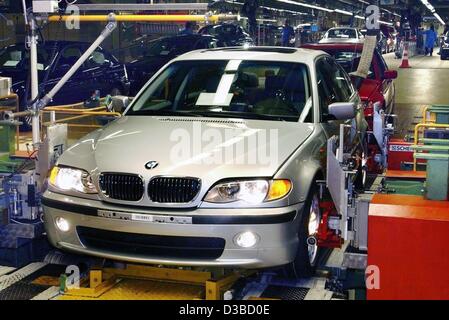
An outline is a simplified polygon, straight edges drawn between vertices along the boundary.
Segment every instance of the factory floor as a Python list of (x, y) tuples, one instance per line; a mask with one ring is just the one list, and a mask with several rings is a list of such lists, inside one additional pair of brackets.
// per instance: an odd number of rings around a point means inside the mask
[(389, 68), (398, 71), (398, 78), (395, 82), (396, 89), (395, 112), (398, 116), (397, 136), (403, 137), (412, 134), (415, 124), (420, 121), (423, 109), (427, 106), (436, 104), (449, 105), (449, 92), (448, 88), (449, 78), (449, 60), (441, 61), (436, 47), (433, 57), (419, 55), (410, 58), (409, 63), (412, 68), (406, 69), (400, 69), (401, 59), (395, 59), (394, 53), (384, 55), (385, 60)]

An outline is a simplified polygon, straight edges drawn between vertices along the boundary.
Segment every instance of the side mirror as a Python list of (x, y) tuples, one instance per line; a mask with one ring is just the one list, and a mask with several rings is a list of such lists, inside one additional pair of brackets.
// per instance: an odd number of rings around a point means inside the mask
[(353, 102), (344, 102), (342, 103), (334, 103), (330, 105), (329, 106), (329, 116), (334, 118), (336, 120), (347, 120), (352, 119), (356, 116), (356, 112), (355, 105)]
[(109, 109), (112, 111), (118, 112), (121, 113), (127, 108), (131, 101), (130, 97), (126, 96), (122, 96), (118, 95), (119, 96), (113, 96), (111, 102)]
[(398, 74), (396, 70), (386, 70), (384, 73), (383, 79), (384, 78), (386, 80), (393, 80), (397, 78), (398, 76)]

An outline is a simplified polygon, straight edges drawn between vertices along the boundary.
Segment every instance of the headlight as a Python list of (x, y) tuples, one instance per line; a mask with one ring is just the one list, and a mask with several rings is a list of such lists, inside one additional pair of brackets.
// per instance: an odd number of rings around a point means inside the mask
[(264, 202), (276, 200), (283, 198), (290, 192), (292, 186), (290, 180), (247, 180), (245, 181), (235, 181), (220, 183), (213, 187), (206, 195), (204, 199), (205, 202), (216, 203), (227, 203), (239, 201), (243, 201), (252, 204), (258, 204)]
[(78, 169), (65, 167), (54, 167), (51, 172), (49, 180), (50, 185), (51, 185), (58, 189), (65, 191), (76, 191), (89, 194), (97, 193), (97, 190), (91, 179), (91, 177), (86, 171)]

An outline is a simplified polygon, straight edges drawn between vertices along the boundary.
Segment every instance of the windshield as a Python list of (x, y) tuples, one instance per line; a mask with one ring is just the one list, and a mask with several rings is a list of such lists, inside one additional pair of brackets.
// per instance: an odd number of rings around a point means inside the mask
[[(360, 62), (361, 56), (361, 52), (349, 51), (338, 51), (334, 52), (329, 52), (335, 59), (339, 65), (341, 65), (345, 70), (348, 74), (357, 71)], [(371, 62), (370, 69), (368, 75), (369, 80), (370, 79), (374, 79), (375, 78), (375, 74), (373, 69), (373, 65)]]
[(357, 38), (357, 35), (355, 30), (353, 29), (332, 29), (327, 32), (327, 38), (341, 38), (339, 39)]
[(162, 115), (222, 117), (290, 121), (312, 122), (312, 103), (308, 70), (306, 65), (297, 63), (234, 60), (224, 61), (188, 61), (176, 62), (167, 67), (146, 89), (136, 100), (125, 115)]
[[(3, 68), (15, 69), (24, 68), (28, 68), (29, 62), (29, 51), (17, 46), (12, 46), (3, 50), (0, 54), (0, 67)], [(43, 48), (38, 48), (38, 70), (40, 71), (44, 70), (48, 67), (50, 56), (47, 50)]]
[(239, 27), (231, 24), (226, 24), (228, 25), (220, 25), (212, 26), (206, 29), (205, 29), (208, 34), (220, 36), (234, 36), (243, 34), (243, 30)]

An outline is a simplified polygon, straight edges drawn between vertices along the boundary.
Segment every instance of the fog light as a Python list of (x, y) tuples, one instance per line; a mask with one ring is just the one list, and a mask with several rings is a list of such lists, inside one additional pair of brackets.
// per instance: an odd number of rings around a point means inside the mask
[(65, 232), (69, 231), (70, 227), (70, 226), (69, 222), (65, 219), (61, 217), (57, 217), (55, 220), (55, 223), (57, 227), (60, 231)]
[(255, 234), (251, 232), (244, 232), (237, 235), (234, 240), (235, 244), (243, 248), (249, 248), (253, 247), (257, 244), (258, 240), (258, 236)]

